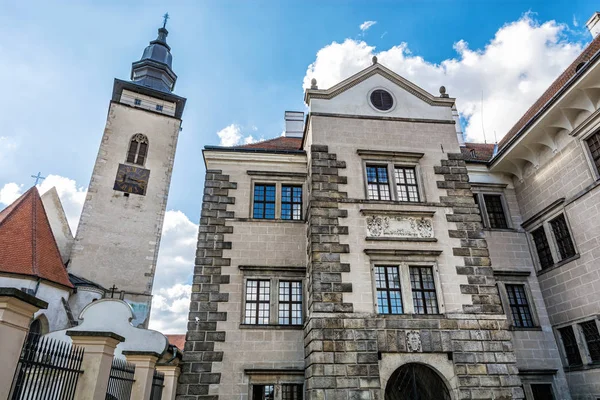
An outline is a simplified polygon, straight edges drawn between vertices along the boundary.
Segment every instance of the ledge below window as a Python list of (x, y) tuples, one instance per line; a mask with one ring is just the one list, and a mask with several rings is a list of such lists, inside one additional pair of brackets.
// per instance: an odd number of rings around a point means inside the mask
[(304, 220), (279, 219), (254, 218), (230, 218), (227, 220), (231, 220), (237, 222), (259, 222), (264, 223), (294, 223), (298, 224), (299, 223), (303, 224), (307, 222)]
[(542, 327), (537, 326), (533, 327), (522, 327), (510, 326), (508, 330), (516, 332), (521, 331), (543, 331)]
[(583, 371), (592, 369), (596, 369), (600, 368), (600, 362), (596, 362), (588, 364), (573, 366), (568, 366), (564, 367), (564, 371), (567, 372), (572, 372)]
[(272, 324), (268, 325), (250, 324), (240, 324), (239, 327), (241, 329), (247, 329), (270, 330), (301, 330), (303, 329), (303, 325), (282, 325), (276, 324), (278, 325)]
[(537, 274), (538, 277), (549, 272), (559, 268), (566, 264), (570, 263), (571, 262), (580, 258), (580, 254), (577, 254), (573, 256), (565, 259), (557, 263), (550, 267), (545, 268), (538, 271)]

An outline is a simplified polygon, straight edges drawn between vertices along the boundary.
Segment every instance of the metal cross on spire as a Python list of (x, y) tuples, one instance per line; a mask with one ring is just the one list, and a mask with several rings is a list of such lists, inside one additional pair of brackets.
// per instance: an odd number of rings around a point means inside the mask
[(166, 28), (166, 24), (168, 19), (170, 18), (168, 12), (163, 15), (164, 22), (163, 24), (163, 28)]
[(45, 179), (46, 177), (41, 176), (41, 172), (37, 172), (39, 173), (36, 175), (31, 175), (31, 178), (35, 178), (35, 185), (38, 185), (39, 181)]

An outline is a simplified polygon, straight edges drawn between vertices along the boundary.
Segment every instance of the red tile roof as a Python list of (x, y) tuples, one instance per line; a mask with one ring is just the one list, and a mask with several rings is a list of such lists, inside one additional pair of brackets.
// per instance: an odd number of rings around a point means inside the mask
[(170, 344), (176, 346), (179, 350), (183, 351), (185, 343), (185, 339), (186, 335), (184, 334), (168, 334), (164, 335), (166, 336)]
[(0, 212), (0, 272), (38, 277), (50, 281), (69, 287), (73, 287), (69, 280), (67, 272), (64, 266), (42, 202), (37, 188), (34, 186), (12, 204)]
[(494, 151), (495, 144), (473, 143), (465, 143), (465, 147), (461, 147), (461, 151), (466, 161), (475, 161), (486, 162), (492, 158)]
[(289, 137), (285, 137), (281, 136), (276, 138), (254, 143), (244, 145), (240, 146), (236, 146), (236, 148), (251, 149), (274, 150), (301, 150), (302, 138)]
[(498, 146), (502, 149), (509, 141), (509, 140), (519, 133), (525, 126), (567, 83), (576, 73), (578, 65), (589, 61), (600, 49), (600, 35), (598, 35), (583, 51), (563, 72), (549, 87), (527, 111), (500, 141)]

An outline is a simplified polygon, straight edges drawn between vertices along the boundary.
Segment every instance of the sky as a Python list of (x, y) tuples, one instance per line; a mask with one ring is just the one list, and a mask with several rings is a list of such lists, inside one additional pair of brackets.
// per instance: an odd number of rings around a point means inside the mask
[(202, 199), (204, 168), (201, 152), (204, 145), (234, 145), (277, 137), (283, 132), (285, 110), (306, 111), (302, 93), (314, 77), (320, 88), (327, 88), (370, 65), (372, 56), (377, 54), (379, 62), (437, 96), (439, 86), (445, 85), (450, 96), (455, 97), (468, 141), (498, 141), (592, 38), (584, 25), (598, 5), (591, 1), (394, 1), (249, 1), (235, 0), (157, 2), (109, 1), (2, 1), (0, 18), (0, 87), (6, 92), (0, 99), (0, 207), (4, 208), (35, 183), (30, 176), (41, 172), (46, 178), (40, 185), (41, 193), (56, 185), (72, 228), (75, 232), (103, 131), (114, 78), (129, 79), (131, 63), (137, 61), (162, 24), (162, 14), (169, 12), (168, 40), (173, 56), (173, 68), (178, 77), (174, 93), (187, 99), (173, 173), (155, 281), (151, 327), (167, 333), (185, 332), (197, 231)]

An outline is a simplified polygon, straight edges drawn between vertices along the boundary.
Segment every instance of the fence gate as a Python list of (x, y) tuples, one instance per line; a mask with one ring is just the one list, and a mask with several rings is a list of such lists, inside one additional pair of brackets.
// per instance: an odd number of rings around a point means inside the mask
[(40, 336), (34, 333), (29, 333), (23, 346), (12, 384), (10, 398), (12, 400), (27, 400), (31, 399), (42, 400), (50, 399), (73, 400), (79, 375), (83, 372), (80, 369), (84, 353), (83, 349), (64, 342)]
[(105, 400), (129, 400), (131, 395), (132, 387), (134, 382), (135, 366), (134, 364), (126, 362), (125, 360), (114, 358), (112, 364), (108, 384), (106, 396)]
[(164, 385), (164, 373), (162, 373), (156, 370), (154, 370), (150, 400), (161, 400), (162, 396), (162, 393)]

